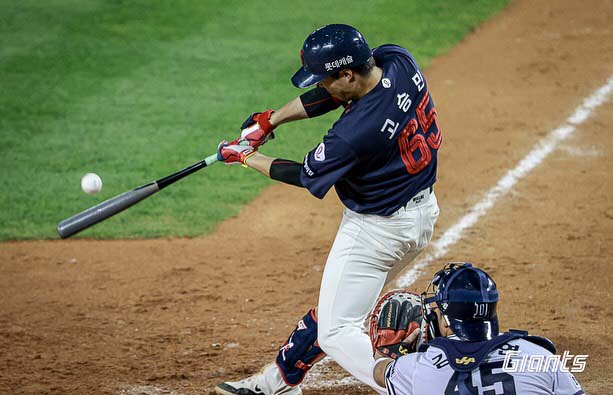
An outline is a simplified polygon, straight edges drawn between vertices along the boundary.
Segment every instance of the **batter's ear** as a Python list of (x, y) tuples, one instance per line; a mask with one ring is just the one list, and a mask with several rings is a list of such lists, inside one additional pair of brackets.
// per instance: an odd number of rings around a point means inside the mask
[(344, 78), (348, 81), (346, 82), (352, 82), (355, 80), (355, 76), (354, 72), (350, 69), (345, 69), (340, 71), (339, 72), (339, 78)]

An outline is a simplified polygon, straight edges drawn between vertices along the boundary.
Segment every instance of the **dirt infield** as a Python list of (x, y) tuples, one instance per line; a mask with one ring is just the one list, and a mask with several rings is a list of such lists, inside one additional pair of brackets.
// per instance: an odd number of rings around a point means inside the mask
[[(322, 203), (298, 188), (279, 186), (272, 187), (232, 219), (220, 225), (215, 233), (205, 238), (125, 241), (89, 241), (85, 240), (0, 243), (0, 297), (0, 393), (52, 394), (117, 393), (207, 393), (220, 379), (234, 379), (257, 371), (263, 362), (270, 361), (299, 318), (316, 303), (321, 272), (343, 210), (332, 192)], [(608, 332), (608, 319), (613, 319), (611, 259), (613, 255), (613, 185), (610, 170), (613, 166), (613, 113), (610, 99), (576, 130), (575, 134), (521, 182), (455, 244), (441, 263), (430, 267), (412, 288), (420, 291), (426, 278), (446, 260), (468, 260), (486, 267), (497, 281), (501, 293), (500, 316), (503, 329), (519, 328), (550, 337), (560, 350), (589, 355), (587, 371), (577, 376), (589, 394), (612, 394), (613, 335)], [(549, 131), (562, 124), (583, 99), (613, 75), (613, 33), (610, 26), (613, 4), (610, 0), (514, 1), (504, 12), (478, 29), (452, 52), (435, 60), (426, 72), (437, 107), (444, 138), (436, 193), (442, 210), (436, 233), (440, 235), (473, 205)], [(306, 394), (371, 393), (363, 387), (305, 389)]]

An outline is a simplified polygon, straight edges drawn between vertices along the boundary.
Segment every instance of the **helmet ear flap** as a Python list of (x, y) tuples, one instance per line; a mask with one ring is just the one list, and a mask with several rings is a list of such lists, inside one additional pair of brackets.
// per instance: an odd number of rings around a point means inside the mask
[(432, 339), (443, 336), (441, 335), (438, 319), (438, 317), (433, 311), (428, 314), (427, 318), (428, 324), (428, 335), (430, 339)]
[(423, 315), (423, 322), (422, 331), (423, 329), (427, 330), (426, 336), (429, 340), (437, 337), (441, 337), (442, 335), (440, 331), (438, 317), (434, 310), (429, 306), (424, 304), (422, 307)]

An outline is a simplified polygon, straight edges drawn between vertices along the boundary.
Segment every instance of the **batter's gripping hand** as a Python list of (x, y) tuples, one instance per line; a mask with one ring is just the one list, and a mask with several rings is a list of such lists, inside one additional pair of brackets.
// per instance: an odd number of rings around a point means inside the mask
[(273, 131), (275, 127), (270, 122), (270, 118), (274, 110), (268, 110), (261, 113), (252, 113), (243, 123), (241, 127), (241, 135), (239, 139), (248, 141), (250, 146), (257, 150), (257, 148), (275, 137)]
[(255, 149), (249, 145), (238, 145), (238, 141), (235, 140), (229, 143), (227, 141), (223, 141), (218, 145), (217, 158), (219, 161), (223, 161), (224, 163), (229, 165), (234, 164), (240, 164), (245, 165), (245, 161), (247, 158), (255, 153)]
[(421, 301), (418, 295), (401, 290), (395, 290), (389, 292), (380, 299), (369, 318), (370, 330), (370, 335), (374, 356), (380, 355), (394, 359), (414, 351), (424, 340), (421, 334), (422, 318), (422, 312)]

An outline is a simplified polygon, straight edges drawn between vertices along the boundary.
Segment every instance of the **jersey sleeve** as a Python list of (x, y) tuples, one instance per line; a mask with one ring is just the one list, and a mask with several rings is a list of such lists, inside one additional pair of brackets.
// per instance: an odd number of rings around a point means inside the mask
[(554, 381), (554, 393), (557, 395), (580, 395), (585, 394), (580, 384), (576, 379), (573, 374), (568, 371), (562, 371), (562, 369), (557, 369), (556, 375)]
[(300, 96), (300, 100), (307, 115), (310, 118), (316, 117), (327, 113), (336, 109), (342, 105), (346, 106), (347, 103), (340, 101), (329, 94), (324, 88), (317, 87), (304, 93)]
[(347, 142), (332, 133), (328, 133), (320, 144), (306, 155), (303, 164), (300, 179), (301, 183), (305, 187), (317, 198), (322, 199), (331, 187), (345, 176), (357, 162), (357, 156), (349, 146)]
[(413, 394), (413, 376), (417, 367), (417, 358), (416, 360), (417, 353), (413, 353), (399, 358), (387, 367), (385, 374), (386, 389), (388, 395), (409, 394)]

